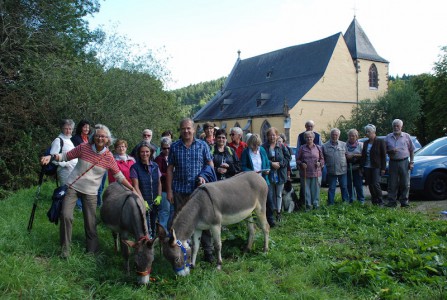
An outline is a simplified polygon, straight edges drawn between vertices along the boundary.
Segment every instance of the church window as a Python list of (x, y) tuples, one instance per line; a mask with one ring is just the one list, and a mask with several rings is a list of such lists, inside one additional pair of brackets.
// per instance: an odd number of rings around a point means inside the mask
[(378, 87), (378, 75), (377, 66), (376, 68), (375, 64), (372, 64), (369, 69), (369, 85), (370, 89), (377, 89)]
[(268, 130), (271, 126), (269, 122), (267, 121), (269, 120), (264, 120), (264, 122), (262, 124), (260, 133), (262, 134), (260, 136), (263, 142), (263, 143), (267, 141), (267, 132)]

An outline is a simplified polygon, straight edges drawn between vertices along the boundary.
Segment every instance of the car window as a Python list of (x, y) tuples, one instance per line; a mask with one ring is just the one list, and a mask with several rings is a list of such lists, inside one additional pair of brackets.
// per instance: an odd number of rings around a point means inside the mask
[(447, 139), (439, 139), (441, 140), (436, 140), (427, 145), (421, 149), (415, 154), (418, 156), (446, 156), (447, 154)]

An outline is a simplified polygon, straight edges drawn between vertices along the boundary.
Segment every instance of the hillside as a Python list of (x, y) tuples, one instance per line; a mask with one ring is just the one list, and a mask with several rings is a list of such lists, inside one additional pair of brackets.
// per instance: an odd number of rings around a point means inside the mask
[(174, 96), (181, 104), (185, 106), (189, 116), (193, 116), (202, 107), (213, 98), (217, 91), (221, 89), (227, 77), (222, 77), (218, 79), (191, 85), (176, 90), (170, 91)]

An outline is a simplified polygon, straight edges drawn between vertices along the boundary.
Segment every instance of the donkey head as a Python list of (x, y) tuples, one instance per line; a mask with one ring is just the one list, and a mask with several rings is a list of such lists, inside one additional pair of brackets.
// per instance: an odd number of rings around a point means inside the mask
[(163, 253), (166, 259), (170, 262), (173, 267), (175, 274), (181, 276), (185, 276), (190, 274), (191, 249), (187, 241), (181, 241), (176, 238), (174, 229), (172, 229), (168, 237), (166, 231), (160, 224), (157, 225), (158, 237), (162, 245)]
[(134, 242), (129, 240), (122, 241), (134, 249), (134, 256), (136, 268), (137, 278), (139, 284), (147, 284), (149, 283), (152, 264), (154, 259), (154, 251), (153, 247), (155, 239), (153, 241), (146, 236), (141, 238), (138, 242)]

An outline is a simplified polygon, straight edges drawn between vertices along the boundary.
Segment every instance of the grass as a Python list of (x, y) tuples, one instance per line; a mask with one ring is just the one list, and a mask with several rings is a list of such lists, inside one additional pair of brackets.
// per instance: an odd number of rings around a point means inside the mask
[[(51, 183), (45, 183), (42, 188), (41, 196), (32, 233), (27, 233), (26, 228), (36, 189), (21, 190), (0, 202), (0, 299), (196, 299), (425, 299), (447, 299), (447, 225), (445, 221), (412, 210), (378, 208), (368, 205), (363, 206), (338, 204), (331, 207), (322, 206), (319, 210), (284, 215), (282, 223), (271, 230), (270, 252), (266, 254), (262, 253), (262, 235), (258, 231), (253, 252), (247, 253), (242, 252), (246, 237), (245, 224), (230, 225), (229, 231), (223, 231), (223, 271), (217, 271), (212, 265), (200, 262), (189, 277), (176, 278), (170, 266), (161, 255), (157, 245), (152, 275), (153, 281), (149, 287), (136, 286), (134, 274), (127, 276), (122, 270), (122, 257), (114, 252), (110, 232), (99, 223), (98, 228), (102, 252), (95, 256), (85, 254), (82, 214), (75, 211), (72, 256), (67, 260), (59, 259), (59, 248), (58, 227), (48, 222), (45, 214), (50, 205), (50, 196), (55, 186)], [(322, 192), (323, 204), (326, 196)]]

